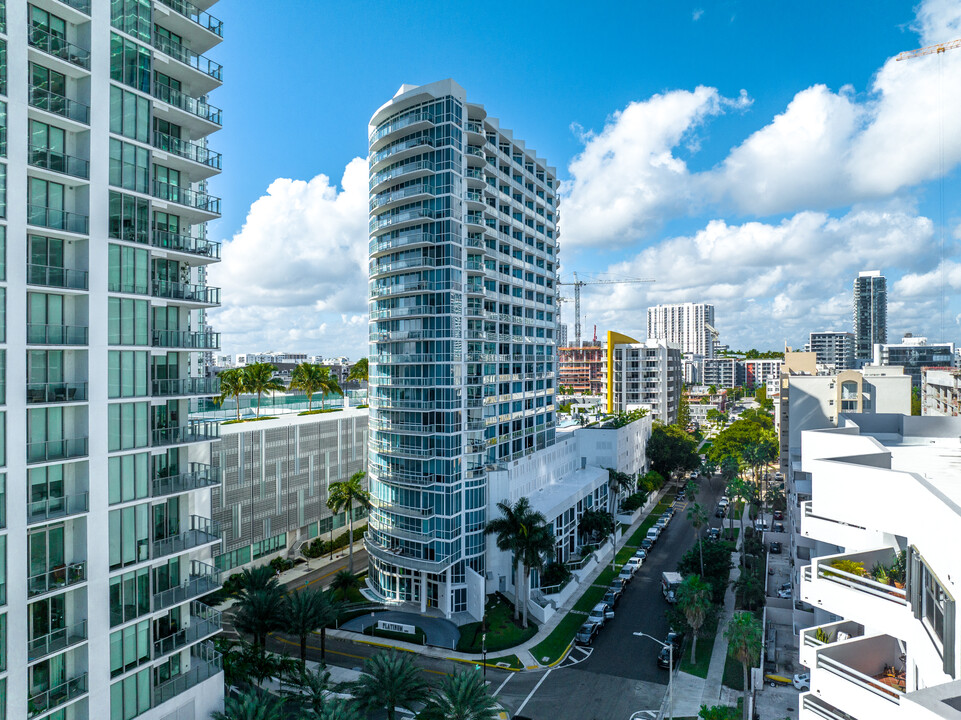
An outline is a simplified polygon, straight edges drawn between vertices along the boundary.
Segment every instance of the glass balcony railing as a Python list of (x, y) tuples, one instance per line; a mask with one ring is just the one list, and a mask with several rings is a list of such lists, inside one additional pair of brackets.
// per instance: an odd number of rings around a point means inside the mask
[(67, 703), (87, 693), (87, 673), (85, 672), (61, 684), (29, 697), (27, 712), (29, 718), (42, 714)]
[(83, 326), (45, 325), (46, 324), (27, 323), (27, 344), (65, 345), (87, 345), (88, 328)]
[(88, 493), (82, 492), (54, 497), (50, 497), (37, 501), (27, 503), (27, 523), (31, 524), (88, 512)]
[(210, 105), (204, 100), (191, 97), (179, 90), (174, 89), (166, 85), (155, 84), (152, 95), (157, 99), (207, 121), (218, 125), (222, 125), (222, 110), (217, 107)]
[(434, 143), (432, 139), (426, 136), (423, 136), (399, 142), (390, 146), (370, 157), (370, 165), (373, 166), (398, 153), (415, 148), (423, 148), (426, 150), (433, 147)]
[(85, 457), (88, 453), (88, 437), (76, 438), (27, 443), (27, 462), (32, 463)]
[(158, 497), (205, 488), (220, 484), (220, 468), (200, 463), (190, 463), (188, 472), (152, 478), (152, 497)]
[(154, 641), (154, 659), (171, 653), (218, 632), (222, 629), (222, 620), (220, 612), (202, 603), (195, 601), (190, 604), (189, 613), (189, 625), (178, 631)]
[(220, 422), (195, 420), (189, 421), (186, 425), (155, 429), (152, 434), (153, 446), (161, 446), (206, 441), (220, 438)]
[(220, 348), (220, 334), (213, 332), (200, 332), (165, 330), (153, 330), (152, 346), (157, 347), (191, 349), (201, 350), (206, 349), (214, 350)]
[(28, 151), (28, 165), (84, 179), (89, 179), (89, 162), (80, 158), (74, 157), (61, 152), (53, 151), (48, 148), (29, 146)]
[(58, 0), (59, 2), (85, 14), (90, 15), (90, 0)]
[(219, 378), (180, 378), (178, 379), (156, 379), (152, 381), (152, 387), (151, 396), (160, 397), (194, 395), (217, 395), (220, 391)]
[(154, 229), (151, 234), (150, 244), (155, 247), (170, 250), (219, 259), (221, 255), (221, 243), (184, 235)]
[(381, 139), (387, 135), (414, 124), (422, 122), (433, 122), (433, 118), (430, 114), (419, 111), (414, 111), (393, 119), (387, 124), (380, 127), (373, 132), (369, 138), (369, 143), (373, 143)]
[(152, 558), (158, 558), (182, 552), (207, 544), (220, 541), (220, 525), (210, 519), (195, 515), (191, 515), (189, 519), (189, 527), (181, 533), (167, 537), (155, 540), (152, 545)]
[(190, 669), (154, 687), (153, 694), (154, 708), (222, 672), (222, 660), (220, 654), (215, 651), (211, 643), (204, 643), (191, 648), (190, 656)]
[(221, 169), (221, 154), (209, 150), (200, 144), (180, 139), (164, 133), (154, 132), (153, 146), (158, 149), (197, 163), (219, 170)]
[(222, 38), (223, 36), (223, 24), (220, 20), (201, 10), (186, 0), (159, 0), (160, 3), (178, 13), (197, 24), (204, 29), (209, 31)]
[(39, 637), (28, 640), (28, 661), (33, 662), (53, 653), (58, 652), (87, 640), (87, 624), (85, 619), (70, 626), (58, 629)]
[(47, 228), (81, 234), (88, 234), (88, 216), (62, 210), (35, 205), (27, 205), (27, 223)]
[(220, 214), (220, 198), (164, 182), (154, 181), (153, 186), (153, 194), (156, 198), (215, 214)]
[(82, 271), (50, 266), (27, 264), (27, 283), (40, 286), (82, 290), (88, 290), (88, 275), (87, 271)]
[(39, 27), (33, 26), (28, 29), (28, 43), (33, 47), (67, 62), (87, 70), (90, 70), (90, 51), (68, 42), (63, 37), (51, 33)]
[(369, 184), (371, 188), (381, 183), (401, 176), (406, 174), (423, 170), (433, 171), (433, 163), (428, 160), (421, 160), (419, 161), (409, 162), (381, 171), (370, 178)]
[(78, 562), (56, 568), (49, 571), (28, 578), (28, 593), (30, 597), (44, 594), (51, 591), (65, 588), (86, 581), (85, 562)]
[(48, 383), (27, 383), (27, 404), (35, 404), (76, 402), (87, 401), (87, 382), (50, 382)]
[(220, 571), (214, 567), (193, 559), (188, 577), (180, 584), (153, 594), (153, 611), (156, 612), (201, 596), (208, 594), (220, 588), (222, 584)]
[(202, 285), (181, 283), (155, 279), (152, 283), (152, 296), (160, 298), (212, 305), (220, 305), (221, 295), (221, 289)]
[(198, 71), (205, 74), (218, 81), (222, 81), (222, 65), (216, 63), (204, 56), (191, 51), (179, 43), (163, 36), (155, 35), (152, 41), (152, 46), (165, 54)]

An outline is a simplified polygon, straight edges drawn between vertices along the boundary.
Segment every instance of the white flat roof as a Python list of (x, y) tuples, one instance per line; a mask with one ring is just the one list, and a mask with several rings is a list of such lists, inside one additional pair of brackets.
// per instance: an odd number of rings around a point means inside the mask
[(891, 454), (892, 469), (919, 475), (956, 502), (961, 504), (961, 438), (914, 436), (881, 434), (873, 435)]
[[(339, 410), (332, 412), (303, 415), (296, 413), (287, 413), (279, 415), (272, 419), (264, 420), (256, 420), (237, 423), (221, 424), (221, 436), (243, 432), (270, 429), (295, 425), (323, 422), (356, 417), (368, 417), (368, 408), (350, 408)], [(266, 407), (262, 413), (269, 416)]]
[(528, 496), (533, 509), (542, 513), (550, 521), (573, 505), (579, 499), (585, 496), (598, 487), (607, 483), (609, 475), (607, 470), (597, 467), (589, 466), (584, 469), (579, 469), (535, 491)]

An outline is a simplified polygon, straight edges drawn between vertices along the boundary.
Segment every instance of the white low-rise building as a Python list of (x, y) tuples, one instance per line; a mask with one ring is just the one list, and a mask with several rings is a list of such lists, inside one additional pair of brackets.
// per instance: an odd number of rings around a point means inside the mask
[(922, 415), (953, 416), (961, 415), (961, 370), (954, 368), (923, 368), (922, 373)]
[[(801, 504), (800, 534), (815, 543), (811, 564), (801, 568), (799, 599), (814, 608), (817, 625), (800, 632), (800, 661), (810, 669), (810, 691), (801, 695), (800, 719), (917, 720), (961, 717), (961, 683), (959, 679), (959, 639), (955, 600), (961, 592), (961, 563), (956, 538), (961, 519), (961, 419), (913, 417), (905, 414), (844, 415), (837, 428), (802, 432), (800, 474), (810, 482), (812, 499)], [(904, 577), (895, 577), (900, 554)]]

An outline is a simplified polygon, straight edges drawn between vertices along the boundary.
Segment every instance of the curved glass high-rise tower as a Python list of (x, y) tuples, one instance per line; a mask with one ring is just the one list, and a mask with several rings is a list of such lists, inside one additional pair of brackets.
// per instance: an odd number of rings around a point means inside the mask
[(370, 210), (370, 273), (369, 474), (373, 505), (367, 538), (371, 589), (386, 600), (409, 601), (450, 614), (468, 611), (468, 587), (475, 593), (483, 584), (488, 467), (506, 463), (553, 444), (557, 317), (557, 173), (476, 104), (467, 103), (465, 90), (449, 79), (420, 87), (405, 86), (371, 118), (369, 132)]

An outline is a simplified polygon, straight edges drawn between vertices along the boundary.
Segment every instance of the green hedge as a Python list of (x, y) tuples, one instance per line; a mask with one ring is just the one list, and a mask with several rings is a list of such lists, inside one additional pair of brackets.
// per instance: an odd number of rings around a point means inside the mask
[[(329, 554), (333, 551), (346, 547), (348, 544), (348, 533), (345, 532), (336, 538), (331, 542), (320, 538), (316, 538), (302, 548), (301, 553), (308, 558), (315, 558), (322, 557)], [(367, 528), (366, 523), (364, 526), (353, 529), (353, 535), (354, 541), (362, 539)]]

